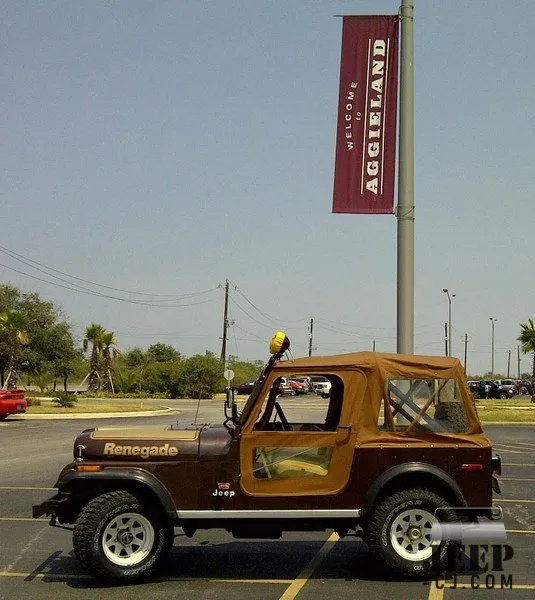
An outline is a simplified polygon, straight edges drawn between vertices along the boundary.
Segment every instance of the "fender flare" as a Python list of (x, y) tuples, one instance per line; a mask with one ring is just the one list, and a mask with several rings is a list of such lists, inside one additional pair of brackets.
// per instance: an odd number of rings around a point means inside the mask
[(57, 486), (60, 493), (71, 489), (74, 482), (82, 481), (87, 485), (91, 485), (91, 482), (102, 481), (112, 481), (116, 484), (120, 484), (121, 481), (134, 482), (150, 490), (159, 500), (167, 516), (171, 519), (177, 520), (177, 512), (176, 507), (172, 498), (168, 491), (158, 478), (148, 471), (141, 468), (120, 467), (120, 468), (113, 467), (104, 469), (96, 472), (85, 472), (71, 471), (59, 480)]
[(365, 510), (369, 511), (374, 504), (382, 488), (388, 483), (397, 477), (411, 473), (415, 473), (428, 475), (446, 485), (453, 495), (457, 506), (466, 506), (466, 502), (463, 494), (458, 484), (450, 475), (440, 468), (430, 464), (415, 461), (397, 465), (382, 473), (374, 482), (370, 487), (366, 495), (365, 504)]

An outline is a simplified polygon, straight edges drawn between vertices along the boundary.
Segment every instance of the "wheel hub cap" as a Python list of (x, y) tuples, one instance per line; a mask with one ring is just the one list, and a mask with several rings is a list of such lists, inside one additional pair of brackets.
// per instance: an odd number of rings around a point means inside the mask
[(438, 522), (433, 514), (424, 508), (416, 507), (404, 511), (397, 516), (392, 523), (390, 529), (390, 540), (394, 551), (402, 558), (411, 562), (427, 560), (432, 556), (433, 550), (431, 539), (431, 530), (433, 523)]
[(149, 555), (153, 548), (156, 538), (155, 530), (148, 518), (141, 514), (133, 512), (126, 512), (120, 514), (112, 519), (105, 528), (102, 533), (101, 543), (104, 554), (111, 563), (121, 567), (131, 567), (142, 563)]
[(123, 530), (118, 532), (117, 539), (120, 543), (124, 545), (128, 545), (131, 544), (134, 538), (133, 534), (128, 530)]

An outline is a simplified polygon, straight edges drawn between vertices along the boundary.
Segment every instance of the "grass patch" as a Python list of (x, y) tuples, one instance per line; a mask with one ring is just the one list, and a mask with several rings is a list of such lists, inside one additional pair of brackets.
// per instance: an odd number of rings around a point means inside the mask
[(494, 407), (478, 406), (478, 412), (480, 419), (483, 423), (488, 422), (509, 422), (524, 423), (535, 422), (535, 406), (531, 405), (530, 407), (515, 409), (500, 407)]
[(504, 400), (496, 399), (484, 399), (476, 400), (476, 405), (479, 409), (480, 407), (487, 408), (504, 408), (527, 407), (535, 407), (535, 404), (531, 402), (530, 397), (526, 397), (526, 399), (508, 399)]
[(59, 406), (50, 398), (41, 398), (41, 403), (38, 405), (32, 405), (27, 408), (27, 414), (54, 414), (58, 415), (66, 413), (71, 414), (127, 412), (133, 412), (161, 410), (166, 408), (162, 406), (149, 405), (141, 401), (126, 401), (107, 399), (87, 399), (79, 397), (77, 403), (71, 407), (65, 407)]

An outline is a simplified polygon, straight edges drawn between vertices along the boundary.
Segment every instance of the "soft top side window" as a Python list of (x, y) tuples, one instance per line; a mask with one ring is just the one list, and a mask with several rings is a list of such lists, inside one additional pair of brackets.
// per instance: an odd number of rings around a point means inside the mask
[(387, 380), (383, 405), (383, 414), (379, 424), (382, 429), (407, 435), (413, 432), (422, 433), (428, 432), (443, 433), (467, 433), (469, 426), (467, 415), (458, 382), (454, 379), (402, 379), (392, 378)]
[[(344, 385), (342, 380), (338, 375), (328, 374), (309, 376), (305, 374), (295, 375), (282, 375), (274, 381), (265, 399), (260, 413), (254, 428), (258, 430), (314, 431), (336, 431), (340, 420), (344, 396)], [(306, 389), (301, 389), (298, 394), (291, 388), (292, 382), (297, 380), (300, 385), (305, 385)], [(307, 403), (307, 409), (302, 406), (303, 401)]]

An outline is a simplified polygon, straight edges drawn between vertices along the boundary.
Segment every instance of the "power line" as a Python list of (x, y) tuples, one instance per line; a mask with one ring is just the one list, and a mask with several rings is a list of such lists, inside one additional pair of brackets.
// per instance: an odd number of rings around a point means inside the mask
[[(118, 288), (101, 284), (75, 276), (69, 274), (39, 262), (24, 256), (12, 250), (0, 245), (0, 251), (14, 259), (49, 276), (73, 285), (77, 285), (60, 277), (56, 277), (47, 271), (54, 272), (74, 280), (89, 284), (93, 286), (120, 292), (150, 297), (171, 298), (168, 300), (164, 302), (170, 302), (179, 300), (183, 298), (193, 297), (205, 294), (213, 291), (217, 288), (213, 288), (199, 292), (180, 294), (164, 294), (140, 292)], [(83, 289), (88, 289), (81, 286), (77, 286)], [(34, 266), (39, 265), (42, 269)]]
[[(46, 274), (52, 277), (70, 284), (69, 286), (45, 279), (36, 276), (14, 268), (0, 262), (0, 266), (33, 279), (58, 287), (72, 291), (99, 297), (111, 299), (123, 302), (137, 305), (150, 306), (164, 308), (176, 308), (194, 306), (211, 302), (212, 302), (216, 299), (205, 300), (193, 303), (183, 304), (158, 304), (139, 300), (135, 300), (104, 294), (69, 282), (51, 274)], [(211, 292), (216, 290), (215, 287)]]

